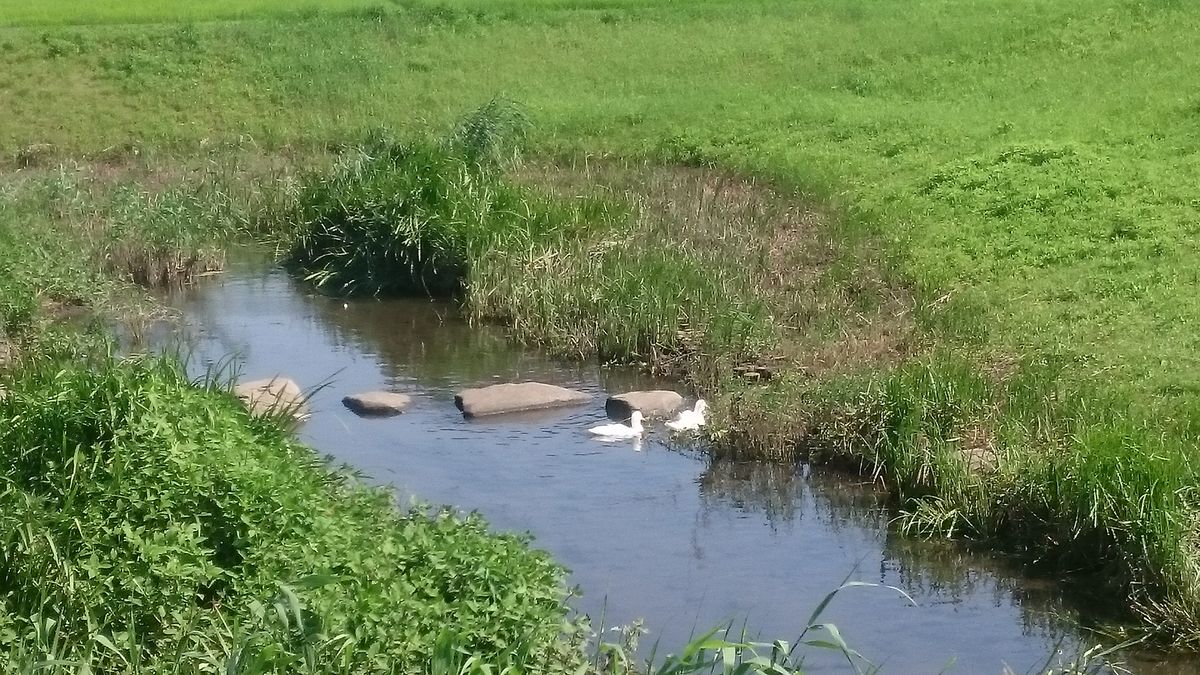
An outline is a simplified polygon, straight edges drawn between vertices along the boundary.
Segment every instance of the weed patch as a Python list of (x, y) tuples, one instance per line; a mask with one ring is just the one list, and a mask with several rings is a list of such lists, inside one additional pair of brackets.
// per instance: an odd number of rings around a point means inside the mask
[(306, 279), (331, 292), (343, 294), (420, 293), (434, 295), (459, 295), (474, 263), (488, 250), (524, 250), (541, 241), (557, 238), (580, 222), (568, 209), (549, 205), (495, 177), (489, 169), (466, 157), (428, 144), (393, 145), (360, 155), (330, 176), (311, 181), (301, 192), (294, 226), (297, 232), (288, 260)]
[[(360, 486), (352, 477), (326, 469), (322, 461), (269, 421), (254, 421), (225, 391), (193, 387), (171, 361), (96, 362), (85, 368), (43, 358), (7, 378), (8, 395), (1, 401), (0, 542), (0, 656), (7, 671), (32, 651), (52, 660), (79, 661), (98, 671), (157, 672), (183, 663), (226, 665), (257, 663), (256, 672), (421, 672), (440, 634), (453, 630), (460, 647), (501, 665), (520, 655), (528, 666), (541, 671), (557, 653), (566, 592), (561, 568), (517, 538), (489, 534), (479, 518), (396, 510), (389, 494)], [(297, 609), (280, 623), (264, 613), (262, 603), (278, 596)], [(303, 595), (303, 612), (295, 599), (287, 602), (288, 592)]]

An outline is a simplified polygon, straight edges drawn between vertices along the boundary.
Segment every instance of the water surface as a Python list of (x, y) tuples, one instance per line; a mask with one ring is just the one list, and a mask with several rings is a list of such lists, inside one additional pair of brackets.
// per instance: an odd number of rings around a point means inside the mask
[[(307, 388), (321, 386), (312, 397), (313, 417), (298, 431), (304, 441), (379, 482), (394, 486), (400, 496), (481, 512), (497, 530), (533, 533), (535, 542), (572, 570), (570, 581), (583, 591), (573, 606), (612, 627), (642, 618), (650, 632), (643, 643), (659, 640), (664, 650), (678, 649), (693, 633), (730, 622), (766, 639), (792, 639), (821, 599), (848, 578), (904, 588), (917, 606), (884, 589), (854, 588), (840, 595), (823, 618), (838, 624), (849, 643), (891, 673), (1001, 673), (1006, 666), (1020, 673), (1042, 665), (1056, 650), (1070, 654), (1098, 640), (1084, 631), (1052, 582), (1027, 578), (994, 557), (970, 554), (960, 546), (916, 541), (887, 528), (891, 514), (875, 489), (840, 475), (773, 463), (711, 462), (693, 448), (673, 444), (659, 424), (642, 443), (600, 443), (589, 438), (584, 429), (603, 420), (604, 394), (644, 387), (674, 387), (627, 371), (559, 361), (509, 343), (501, 330), (467, 327), (450, 305), (412, 300), (344, 300), (322, 297), (277, 269), (250, 262), (170, 297), (183, 316), (182, 326), (157, 335), (158, 342), (180, 340), (190, 349), (196, 371), (233, 359), (245, 378), (287, 375)], [(594, 404), (566, 410), (473, 421), (464, 420), (453, 405), (454, 392), (466, 387), (532, 379), (593, 392)], [(340, 404), (343, 395), (376, 389), (411, 393), (415, 402), (406, 414), (388, 419), (359, 419)], [(814, 653), (811, 672), (844, 671), (844, 661)], [(1194, 661), (1143, 666), (1143, 672), (1193, 672)]]

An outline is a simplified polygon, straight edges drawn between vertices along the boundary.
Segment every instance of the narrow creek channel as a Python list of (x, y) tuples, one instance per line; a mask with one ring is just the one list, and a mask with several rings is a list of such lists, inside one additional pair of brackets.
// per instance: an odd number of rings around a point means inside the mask
[[(993, 558), (966, 552), (958, 546), (907, 539), (887, 527), (890, 513), (876, 491), (839, 475), (766, 463), (712, 462), (694, 448), (675, 446), (659, 423), (639, 446), (595, 442), (584, 429), (604, 419), (604, 393), (673, 384), (651, 381), (633, 372), (559, 361), (509, 343), (502, 330), (467, 327), (451, 305), (411, 300), (342, 300), (323, 297), (276, 268), (255, 261), (235, 262), (226, 273), (170, 295), (167, 301), (184, 315), (180, 325), (158, 327), (151, 341), (187, 351), (194, 371), (231, 362), (248, 378), (286, 374), (306, 388), (324, 384), (312, 397), (314, 415), (298, 432), (303, 441), (378, 482), (394, 486), (399, 496), (481, 512), (496, 530), (533, 533), (536, 544), (572, 570), (570, 581), (583, 591), (573, 606), (612, 627), (642, 617), (649, 632), (642, 645), (660, 642), (662, 651), (678, 650), (694, 633), (731, 622), (765, 639), (791, 639), (823, 596), (847, 579), (899, 586), (917, 600), (915, 607), (885, 589), (853, 588), (838, 596), (823, 619), (837, 623), (849, 644), (890, 673), (995, 673), (1036, 669), (1057, 649), (1069, 654), (1097, 640), (1082, 629), (1054, 583), (1027, 578)], [(464, 387), (534, 379), (595, 393), (594, 404), (562, 411), (466, 422), (453, 406), (453, 394)], [(386, 419), (360, 419), (340, 405), (342, 395), (383, 388), (412, 394), (415, 402), (406, 414)], [(1130, 663), (1135, 672), (1197, 672), (1197, 661), (1140, 657)], [(844, 660), (814, 653), (811, 672), (844, 672)]]

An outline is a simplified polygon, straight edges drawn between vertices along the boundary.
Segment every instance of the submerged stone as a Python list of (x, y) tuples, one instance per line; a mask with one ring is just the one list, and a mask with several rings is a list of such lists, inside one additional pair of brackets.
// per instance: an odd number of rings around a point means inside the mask
[(411, 404), (411, 397), (403, 394), (379, 391), (358, 394), (344, 397), (342, 401), (345, 406), (359, 416), (393, 416), (401, 413)]
[(308, 418), (308, 412), (305, 398), (298, 384), (291, 379), (279, 377), (244, 382), (236, 386), (234, 392), (252, 414), (258, 416), (281, 414), (288, 414), (298, 420)]
[(535, 382), (501, 384), (461, 391), (455, 396), (455, 404), (465, 417), (474, 417), (537, 410), (583, 404), (592, 398), (589, 394), (553, 385)]
[(667, 417), (679, 410), (684, 404), (683, 396), (673, 391), (665, 390), (651, 390), (647, 391), (636, 391), (610, 396), (606, 402), (606, 412), (609, 417), (615, 420), (628, 420), (634, 411), (639, 411), (646, 417)]

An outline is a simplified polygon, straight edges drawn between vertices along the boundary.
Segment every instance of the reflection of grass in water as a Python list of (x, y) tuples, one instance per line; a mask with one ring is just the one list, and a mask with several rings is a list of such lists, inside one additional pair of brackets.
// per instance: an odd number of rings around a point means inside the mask
[[(769, 522), (782, 524), (801, 517), (817, 518), (834, 531), (874, 526), (885, 532), (883, 555), (890, 574), (895, 575), (901, 588), (908, 589), (919, 597), (958, 602), (984, 594), (1000, 604), (1017, 604), (1025, 631), (1052, 640), (1066, 639), (1078, 620), (1068, 615), (1068, 608), (1083, 610), (1085, 619), (1104, 620), (1111, 614), (1057, 580), (1032, 577), (1015, 560), (1007, 563), (983, 552), (973, 551), (958, 542), (931, 541), (905, 534), (889, 525), (893, 512), (884, 493), (872, 485), (859, 482), (850, 474), (825, 473), (805, 478), (798, 468), (787, 464), (712, 458), (698, 481), (702, 501), (711, 500), (750, 513), (762, 514)], [(807, 514), (800, 510), (808, 497), (813, 498), (816, 510)]]
[(535, 351), (516, 348), (501, 330), (469, 326), (452, 304), (438, 304), (434, 310), (427, 302), (418, 300), (349, 300), (349, 308), (343, 308), (342, 301), (319, 297), (302, 299), (321, 320), (324, 328), (339, 342), (364, 342), (367, 349), (379, 355), (383, 371), (391, 375), (415, 378), (432, 383), (454, 381), (481, 383), (564, 375), (580, 378), (594, 367), (576, 362), (554, 362)]
[(717, 458), (709, 461), (699, 479), (700, 500), (727, 504), (737, 509), (750, 513), (762, 513), (773, 526), (780, 522), (786, 523), (800, 516), (801, 503), (806, 486), (796, 467), (787, 463), (744, 461), (735, 461)]

